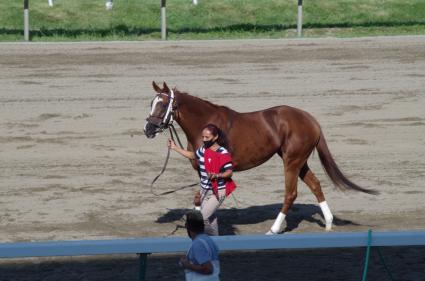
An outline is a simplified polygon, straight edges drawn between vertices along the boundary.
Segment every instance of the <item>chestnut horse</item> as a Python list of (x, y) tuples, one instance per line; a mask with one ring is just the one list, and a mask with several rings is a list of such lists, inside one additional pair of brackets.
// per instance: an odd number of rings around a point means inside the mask
[[(242, 171), (258, 166), (277, 154), (283, 159), (284, 167), (285, 193), (283, 206), (268, 234), (275, 234), (281, 232), (285, 217), (297, 197), (297, 183), (298, 177), (305, 182), (317, 199), (324, 215), (326, 230), (331, 230), (333, 217), (327, 204), (319, 181), (309, 167), (307, 161), (313, 150), (316, 149), (324, 169), (331, 180), (336, 186), (342, 189), (350, 189), (372, 194), (376, 194), (376, 191), (362, 188), (351, 181), (340, 171), (329, 150), (321, 128), (317, 121), (308, 113), (299, 109), (282, 105), (255, 112), (239, 113), (227, 107), (216, 105), (210, 102), (177, 90), (169, 88), (164, 81), (162, 89), (153, 81), (153, 88), (157, 94), (152, 102), (151, 110), (144, 128), (145, 134), (148, 138), (153, 138), (159, 133), (170, 126), (174, 120), (178, 123), (186, 135), (188, 144), (187, 149), (193, 151), (202, 145), (201, 131), (206, 124), (212, 123), (218, 126), (227, 136), (229, 143), (229, 149), (232, 153), (234, 171)], [(192, 162), (192, 166), (196, 169), (196, 163)]]

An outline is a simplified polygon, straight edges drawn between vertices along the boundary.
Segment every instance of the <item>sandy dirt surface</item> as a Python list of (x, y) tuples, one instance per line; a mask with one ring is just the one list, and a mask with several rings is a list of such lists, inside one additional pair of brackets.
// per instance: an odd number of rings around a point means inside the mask
[[(151, 81), (165, 81), (171, 86), (217, 104), (225, 105), (243, 113), (283, 104), (304, 109), (317, 118), (322, 127), (331, 151), (341, 169), (357, 184), (380, 191), (377, 196), (354, 192), (342, 192), (335, 189), (322, 170), (316, 153), (309, 159), (309, 165), (321, 181), (327, 200), (335, 218), (334, 231), (396, 230), (425, 229), (425, 109), (425, 36), (351, 39), (257, 40), (235, 41), (36, 44), (0, 44), (0, 242), (89, 239), (178, 235), (185, 235), (181, 216), (191, 205), (194, 188), (188, 188), (163, 196), (153, 196), (149, 186), (162, 167), (166, 154), (166, 133), (150, 140), (143, 135), (143, 128), (153, 94)], [(276, 156), (262, 166), (234, 175), (239, 187), (235, 193), (236, 199), (228, 198), (219, 212), (221, 234), (265, 233), (271, 225), (283, 203), (283, 169), (281, 159)], [(324, 232), (322, 215), (313, 195), (303, 183), (299, 183), (297, 201), (287, 218), (289, 232)], [(172, 152), (167, 170), (154, 186), (156, 192), (166, 192), (197, 181), (197, 175), (186, 160)], [(425, 272), (420, 279), (408, 278), (402, 280), (425, 280)]]

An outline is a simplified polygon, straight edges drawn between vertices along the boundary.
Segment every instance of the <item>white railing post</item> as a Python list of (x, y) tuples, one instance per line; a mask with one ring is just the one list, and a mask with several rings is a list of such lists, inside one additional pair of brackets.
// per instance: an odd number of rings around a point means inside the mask
[(161, 38), (162, 40), (166, 40), (166, 6), (166, 0), (161, 0)]
[(29, 0), (24, 0), (24, 39), (25, 41), (29, 41)]
[(198, 3), (198, 1), (197, 0), (193, 0), (193, 5), (197, 5)]
[(297, 27), (297, 31), (298, 37), (302, 37), (302, 0), (298, 0), (298, 12)]
[(48, 0), (48, 4), (51, 8), (53, 5), (53, 0)]

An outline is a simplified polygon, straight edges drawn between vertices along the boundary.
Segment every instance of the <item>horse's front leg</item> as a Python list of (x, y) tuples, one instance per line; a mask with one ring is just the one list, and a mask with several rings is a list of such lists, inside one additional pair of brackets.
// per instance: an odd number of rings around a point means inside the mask
[(277, 234), (283, 231), (283, 224), (285, 220), (287, 214), (289, 210), (292, 206), (294, 202), (297, 197), (297, 182), (300, 169), (298, 164), (292, 163), (290, 164), (286, 164), (284, 170), (285, 168), (285, 192), (284, 203), (282, 208), (270, 230), (270, 231), (265, 234), (270, 235)]

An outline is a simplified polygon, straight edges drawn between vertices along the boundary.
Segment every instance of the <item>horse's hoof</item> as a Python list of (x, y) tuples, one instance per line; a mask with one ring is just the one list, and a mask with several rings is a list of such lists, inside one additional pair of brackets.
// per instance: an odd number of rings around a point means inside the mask
[(332, 222), (330, 223), (326, 223), (326, 225), (325, 229), (327, 232), (332, 231)]
[(278, 235), (279, 233), (280, 232), (276, 233), (274, 232), (270, 229), (267, 233), (264, 234), (267, 235)]

